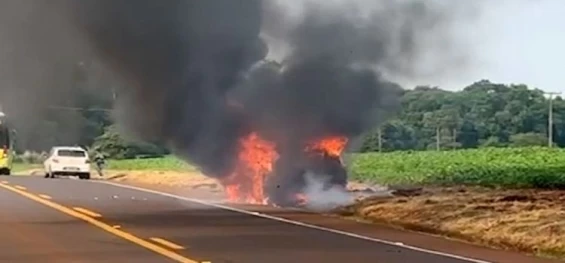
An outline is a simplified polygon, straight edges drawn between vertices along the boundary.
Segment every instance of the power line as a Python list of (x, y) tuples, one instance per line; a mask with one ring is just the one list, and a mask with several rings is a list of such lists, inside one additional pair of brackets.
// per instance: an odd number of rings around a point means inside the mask
[(111, 109), (97, 108), (86, 108), (74, 107), (56, 106), (48, 106), (48, 108), (53, 109), (65, 110), (76, 111), (98, 111), (109, 112), (113, 111)]

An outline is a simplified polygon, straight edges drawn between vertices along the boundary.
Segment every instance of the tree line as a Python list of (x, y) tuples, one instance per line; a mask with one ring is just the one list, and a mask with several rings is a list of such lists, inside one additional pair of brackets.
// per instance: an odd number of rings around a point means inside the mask
[(367, 135), (362, 147), (363, 152), (380, 151), (413, 150), (438, 150), (485, 147), (541, 146), (548, 145), (550, 102), (552, 106), (552, 146), (565, 147), (565, 102), (559, 95), (550, 99), (546, 93), (539, 89), (534, 89), (522, 84), (506, 84), (494, 83), (487, 80), (481, 80), (459, 91), (448, 91), (435, 87), (421, 86), (411, 90), (405, 90), (401, 100), (402, 107), (400, 113), (393, 119), (376, 128)]

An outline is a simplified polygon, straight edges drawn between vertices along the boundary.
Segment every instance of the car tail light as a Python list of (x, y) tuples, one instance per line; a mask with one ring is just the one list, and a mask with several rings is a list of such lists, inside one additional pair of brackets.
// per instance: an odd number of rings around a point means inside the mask
[(7, 146), (4, 146), (3, 149), (2, 153), (3, 157), (7, 157), (8, 153), (9, 150), (8, 150)]
[(59, 160), (57, 159), (53, 159), (54, 164), (55, 163), (59, 163)]

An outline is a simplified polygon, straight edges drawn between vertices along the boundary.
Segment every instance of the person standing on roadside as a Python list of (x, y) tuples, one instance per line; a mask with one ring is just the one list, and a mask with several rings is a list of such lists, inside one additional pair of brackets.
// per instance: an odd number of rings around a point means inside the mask
[(100, 177), (103, 177), (103, 169), (106, 161), (104, 156), (101, 152), (97, 151), (96, 151), (94, 159), (94, 162), (96, 166), (96, 169)]

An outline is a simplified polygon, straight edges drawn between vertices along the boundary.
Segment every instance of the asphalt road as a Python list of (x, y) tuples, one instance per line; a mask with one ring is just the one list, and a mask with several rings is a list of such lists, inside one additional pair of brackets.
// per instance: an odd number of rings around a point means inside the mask
[[(191, 262), (236, 263), (340, 262), (402, 263), (407, 262), (432, 263), (456, 263), (487, 262), (540, 263), (553, 261), (533, 258), (514, 253), (491, 250), (417, 234), (376, 228), (351, 222), (346, 223), (318, 215), (276, 209), (256, 208), (249, 207), (244, 209), (260, 212), (260, 216), (240, 210), (134, 189), (98, 182), (67, 179), (46, 179), (38, 177), (0, 177), (0, 262)], [(438, 252), (379, 241), (388, 235), (394, 243), (404, 240), (426, 247), (437, 241)], [(484, 261), (472, 260), (468, 256), (485, 259)]]

